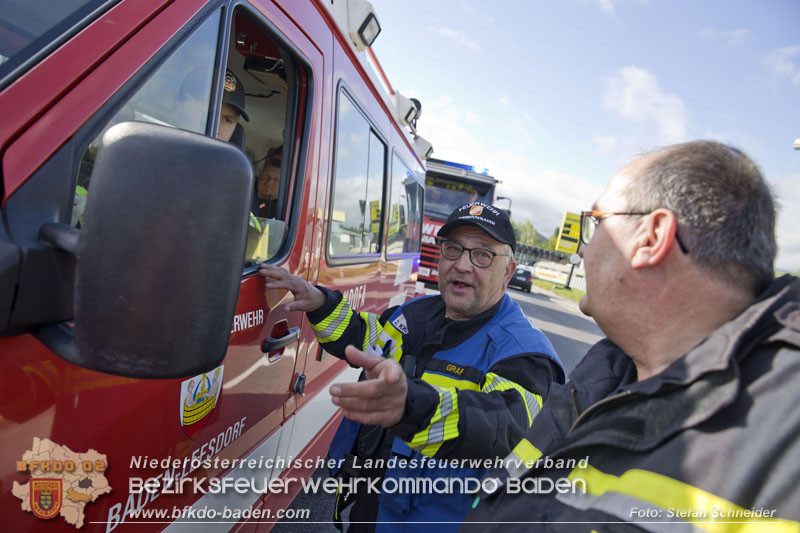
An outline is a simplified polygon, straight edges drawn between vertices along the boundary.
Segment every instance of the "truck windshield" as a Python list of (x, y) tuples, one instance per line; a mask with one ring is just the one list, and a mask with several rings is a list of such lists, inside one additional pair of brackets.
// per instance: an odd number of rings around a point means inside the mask
[(27, 62), (61, 43), (61, 38), (80, 28), (118, 1), (100, 0), (5, 0), (0, 14), (0, 80), (4, 80), (8, 75)]
[(426, 213), (435, 213), (446, 217), (461, 205), (475, 201), (482, 201), (488, 203), (492, 203), (491, 193), (493, 188), (488, 184), (454, 181), (446, 178), (435, 176), (431, 178), (430, 174), (426, 179), (425, 208)]

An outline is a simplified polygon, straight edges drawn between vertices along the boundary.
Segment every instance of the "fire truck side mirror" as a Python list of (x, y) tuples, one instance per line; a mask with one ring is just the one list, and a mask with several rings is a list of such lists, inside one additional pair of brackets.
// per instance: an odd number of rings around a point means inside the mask
[[(232, 145), (204, 136), (159, 125), (128, 122), (111, 127), (103, 137), (93, 171), (82, 227), (76, 239), (72, 239), (76, 261), (74, 330), (65, 324), (38, 328), (36, 336), (60, 356), (80, 366), (113, 374), (142, 378), (174, 378), (198, 374), (219, 365), (225, 354), (241, 278), (253, 181), (253, 168), (244, 154)], [(58, 246), (58, 228), (47, 239)]]

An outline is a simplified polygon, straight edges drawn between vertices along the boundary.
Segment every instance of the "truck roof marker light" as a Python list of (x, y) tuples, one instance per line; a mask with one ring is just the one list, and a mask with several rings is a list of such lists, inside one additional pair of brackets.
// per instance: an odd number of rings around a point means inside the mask
[(415, 151), (419, 156), (422, 160), (427, 160), (433, 152), (433, 148), (432, 144), (421, 136), (417, 136), (414, 140), (413, 143)]
[(366, 0), (347, 0), (346, 4), (347, 8), (347, 30), (350, 38), (356, 50), (360, 52), (370, 48), (381, 31), (381, 27), (374, 9), (371, 3)]
[(415, 103), (410, 99), (398, 92), (395, 92), (391, 97), (394, 104), (395, 119), (402, 125), (412, 127), (419, 115), (419, 109)]
[(370, 12), (358, 30), (358, 36), (367, 48), (372, 46), (373, 42), (375, 41), (381, 30), (380, 24), (374, 12)]

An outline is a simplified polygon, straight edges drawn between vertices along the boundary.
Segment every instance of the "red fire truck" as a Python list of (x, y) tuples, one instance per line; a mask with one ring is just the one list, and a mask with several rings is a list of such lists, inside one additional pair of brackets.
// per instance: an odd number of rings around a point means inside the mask
[[(341, 416), (326, 392), (332, 383), (357, 379), (357, 371), (321, 350), (303, 314), (282, 311), (291, 295), (265, 288), (256, 264), (268, 260), (314, 283), (341, 289), (355, 309), (378, 312), (413, 296), (419, 257), (424, 156), (431, 148), (408, 127), (419, 111), (407, 98), (385, 92), (367, 56), (381, 26), (366, 0), (79, 0), (71, 2), (30, 1), (7, 3), (0, 14), (0, 185), (0, 513), (5, 531), (121, 530), (133, 522), (153, 531), (194, 519), (217, 522), (215, 529), (268, 529), (319, 465)], [(226, 92), (243, 92), (239, 122), (228, 143), (215, 139)], [(278, 163), (281, 175), (271, 194), (261, 194), (266, 165)]]
[(495, 187), (500, 182), (488, 174), (488, 170), (469, 165), (429, 158), (426, 163), (427, 167), (422, 245), (418, 281), (429, 289), (438, 289), (439, 247), (435, 238), (439, 229), (443, 226), (450, 213), (459, 206), (474, 201), (482, 201), (493, 205), (495, 198)]

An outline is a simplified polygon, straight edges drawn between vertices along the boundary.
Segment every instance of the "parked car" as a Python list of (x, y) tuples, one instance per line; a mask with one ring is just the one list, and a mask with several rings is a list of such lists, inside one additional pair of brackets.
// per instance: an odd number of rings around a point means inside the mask
[(509, 283), (508, 287), (519, 287), (520, 289), (530, 293), (532, 284), (531, 277), (531, 272), (525, 269), (521, 268), (517, 268)]

